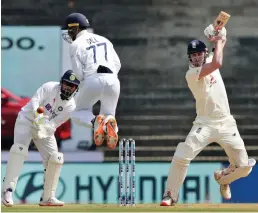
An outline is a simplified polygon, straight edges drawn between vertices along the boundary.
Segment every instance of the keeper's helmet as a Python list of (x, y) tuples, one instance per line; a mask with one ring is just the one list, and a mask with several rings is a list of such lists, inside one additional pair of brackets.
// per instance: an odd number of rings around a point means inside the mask
[(187, 52), (189, 60), (189, 62), (190, 66), (195, 67), (199, 67), (203, 65), (206, 61), (206, 59), (208, 55), (208, 49), (204, 43), (202, 41), (198, 40), (192, 40), (188, 45)]
[(61, 94), (60, 95), (62, 100), (69, 100), (75, 95), (78, 90), (78, 89), (80, 82), (75, 75), (72, 70), (67, 70), (63, 75), (61, 78), (60, 83), (60, 90)]
[(63, 25), (61, 29), (63, 30), (67, 30), (67, 32), (62, 33), (63, 39), (68, 42), (71, 43), (75, 40), (77, 35), (81, 30), (85, 30), (90, 27), (90, 25), (88, 19), (83, 14), (79, 13), (73, 13), (69, 15), (68, 15), (65, 20), (65, 24)]

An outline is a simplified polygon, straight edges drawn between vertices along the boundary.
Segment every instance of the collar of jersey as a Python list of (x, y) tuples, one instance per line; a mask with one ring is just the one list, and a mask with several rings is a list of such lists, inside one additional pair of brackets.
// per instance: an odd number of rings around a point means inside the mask
[(77, 34), (76, 38), (77, 38), (86, 33), (88, 33), (87, 30), (83, 30)]

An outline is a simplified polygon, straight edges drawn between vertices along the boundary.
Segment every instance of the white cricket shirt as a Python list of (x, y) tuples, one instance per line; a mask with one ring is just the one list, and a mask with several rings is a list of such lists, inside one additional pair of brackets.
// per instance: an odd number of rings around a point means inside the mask
[(70, 55), (72, 67), (73, 71), (79, 80), (82, 81), (87, 77), (91, 75), (97, 73), (98, 66), (101, 65), (107, 67), (115, 74), (117, 75), (121, 67), (120, 60), (114, 48), (112, 43), (106, 38), (102, 36), (92, 33), (90, 33), (83, 29), (77, 36), (76, 40), (71, 44), (70, 49)]
[(49, 120), (53, 123), (56, 128), (69, 119), (71, 116), (72, 111), (76, 108), (75, 102), (73, 97), (69, 100), (62, 100), (60, 96), (60, 83), (58, 82), (47, 82), (40, 87), (29, 102), (22, 108), (20, 113), (29, 120), (32, 121), (34, 120), (34, 116), (35, 112), (39, 106), (43, 106), (44, 108), (44, 115), (48, 115), (49, 116)]
[[(194, 68), (190, 67), (186, 74), (186, 79), (189, 87), (196, 101), (196, 109), (197, 117), (207, 117), (207, 119), (220, 118), (230, 116), (230, 110), (229, 106), (228, 99), (224, 83), (220, 73), (219, 69), (218, 69), (210, 74), (199, 80), (198, 80), (200, 72), (202, 67), (196, 67)], [(212, 62), (213, 53), (207, 58), (206, 63)]]

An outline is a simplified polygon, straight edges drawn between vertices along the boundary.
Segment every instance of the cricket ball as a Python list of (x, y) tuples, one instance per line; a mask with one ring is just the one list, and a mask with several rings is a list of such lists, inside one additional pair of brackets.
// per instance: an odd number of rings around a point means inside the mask
[(40, 113), (44, 113), (44, 107), (41, 106), (37, 108), (37, 113), (42, 114)]

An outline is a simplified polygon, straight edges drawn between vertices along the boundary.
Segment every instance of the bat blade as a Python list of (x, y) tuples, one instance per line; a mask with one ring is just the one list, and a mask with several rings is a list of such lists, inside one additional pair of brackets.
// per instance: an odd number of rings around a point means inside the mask
[(227, 13), (223, 11), (222, 10), (216, 19), (215, 18), (214, 24), (213, 24), (216, 31), (219, 30), (221, 30), (227, 23), (230, 17), (231, 16)]

